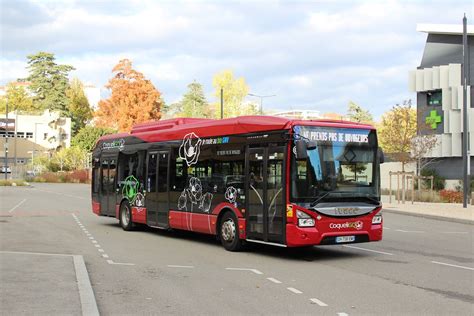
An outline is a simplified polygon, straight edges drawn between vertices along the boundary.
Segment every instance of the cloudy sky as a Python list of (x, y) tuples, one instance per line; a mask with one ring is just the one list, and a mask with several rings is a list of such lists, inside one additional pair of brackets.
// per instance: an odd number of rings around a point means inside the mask
[(26, 76), (26, 56), (39, 51), (54, 52), (59, 62), (73, 65), (77, 70), (71, 75), (102, 88), (111, 76), (111, 69), (122, 58), (132, 59), (135, 68), (144, 73), (162, 93), (166, 102), (176, 102), (186, 90), (186, 85), (195, 80), (202, 83), (209, 100), (213, 101), (212, 75), (224, 69), (232, 69), (236, 76), (244, 77), (254, 94), (273, 94), (277, 96), (264, 100), (264, 108), (276, 110), (305, 109), (344, 113), (350, 99), (368, 109), (377, 117), (393, 105), (414, 97), (407, 89), (407, 73), (420, 63), (426, 34), (416, 32), (416, 23), (461, 23), (463, 14), (467, 15), (470, 25), (474, 20), (474, 4), (473, 0), (457, 1), (210, 1), (153, 1), (125, 0), (47, 1), (1, 0), (1, 61), (0, 84)]

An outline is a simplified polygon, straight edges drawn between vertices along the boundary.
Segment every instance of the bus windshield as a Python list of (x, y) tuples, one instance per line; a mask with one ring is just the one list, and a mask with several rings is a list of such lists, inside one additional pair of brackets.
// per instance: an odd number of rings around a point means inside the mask
[(293, 154), (291, 164), (291, 197), (294, 202), (309, 202), (314, 206), (322, 202), (339, 201), (361, 201), (373, 204), (378, 204), (379, 197), (378, 186), (378, 165), (376, 161), (377, 145), (375, 131), (358, 129), (299, 126), (295, 128), (295, 139), (302, 138), (316, 142), (316, 148), (307, 151), (307, 158), (299, 159)]

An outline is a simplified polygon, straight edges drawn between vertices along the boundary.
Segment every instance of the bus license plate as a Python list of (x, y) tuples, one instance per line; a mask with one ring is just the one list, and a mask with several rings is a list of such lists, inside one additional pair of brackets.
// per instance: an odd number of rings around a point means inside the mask
[(355, 236), (339, 236), (337, 237), (336, 238), (336, 243), (341, 243), (354, 242), (355, 240)]

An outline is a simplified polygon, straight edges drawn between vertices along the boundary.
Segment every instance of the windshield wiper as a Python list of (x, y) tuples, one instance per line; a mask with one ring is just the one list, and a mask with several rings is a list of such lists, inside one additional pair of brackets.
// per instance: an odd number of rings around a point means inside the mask
[(312, 202), (311, 202), (310, 206), (313, 207), (314, 207), (322, 200), (332, 192), (327, 192), (323, 194), (316, 199)]
[(380, 201), (375, 198), (371, 197), (367, 195), (356, 195), (353, 197), (358, 198), (364, 198), (372, 202), (377, 205), (381, 204), (380, 203)]

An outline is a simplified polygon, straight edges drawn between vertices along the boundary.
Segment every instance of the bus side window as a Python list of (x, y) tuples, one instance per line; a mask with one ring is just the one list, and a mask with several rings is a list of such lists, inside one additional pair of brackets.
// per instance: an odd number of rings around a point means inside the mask
[(97, 193), (99, 192), (100, 182), (100, 169), (96, 167), (94, 167), (92, 171), (92, 179), (93, 183), (92, 185), (93, 189), (93, 193)]

